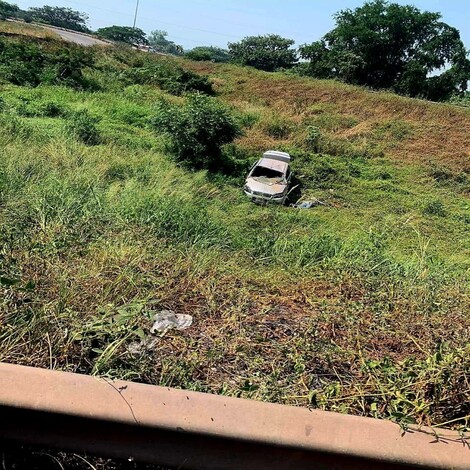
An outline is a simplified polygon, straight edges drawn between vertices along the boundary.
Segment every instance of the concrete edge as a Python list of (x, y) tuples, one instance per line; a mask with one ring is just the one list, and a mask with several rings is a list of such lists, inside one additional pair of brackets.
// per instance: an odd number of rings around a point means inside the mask
[[(443, 430), (437, 431), (427, 428), (405, 432), (392, 422), (260, 402), (122, 381), (111, 381), (78, 374), (0, 363), (0, 408), (53, 414), (57, 416), (80, 418), (94, 421), (121, 424), (137, 428), (142, 428), (222, 439), (235, 442), (246, 442), (275, 447), (296, 449), (314, 454), (325, 454), (334, 455), (341, 459), (364, 459), (378, 463), (440, 469), (470, 469), (470, 442), (456, 432)], [(5, 426), (0, 426), (0, 437), (8, 437)], [(127, 449), (127, 454), (132, 456), (132, 449)]]

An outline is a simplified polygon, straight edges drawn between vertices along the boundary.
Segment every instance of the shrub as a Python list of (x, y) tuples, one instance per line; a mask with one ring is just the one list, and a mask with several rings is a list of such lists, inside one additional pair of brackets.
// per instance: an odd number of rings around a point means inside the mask
[(64, 114), (64, 110), (60, 105), (56, 103), (51, 101), (47, 101), (47, 102), (40, 103), (39, 107), (39, 111), (41, 115), (41, 116), (50, 117), (58, 117), (63, 115)]
[(239, 135), (240, 130), (229, 110), (217, 100), (200, 94), (191, 94), (183, 106), (174, 105), (163, 99), (157, 104), (155, 117), (153, 119), (152, 124), (157, 131), (168, 134), (171, 139), (171, 148), (176, 160), (197, 169), (207, 169), (213, 171), (218, 171), (223, 167), (221, 147), (233, 141)]
[(423, 208), (423, 214), (433, 216), (445, 217), (447, 214), (445, 207), (442, 201), (438, 200), (434, 200), (425, 204)]
[(319, 147), (318, 147), (321, 136), (321, 133), (319, 128), (315, 126), (308, 126), (307, 131), (307, 136), (306, 141), (307, 147), (315, 152), (319, 152)]
[(230, 61), (230, 56), (228, 50), (216, 47), (210, 46), (200, 46), (194, 48), (188, 52), (186, 52), (184, 56), (190, 60), (199, 61), (209, 61), (222, 63), (226, 63)]
[(92, 65), (94, 56), (92, 52), (81, 47), (70, 45), (52, 45), (31, 42), (27, 40), (6, 40), (0, 39), (0, 77), (16, 85), (37, 86), (42, 83), (55, 84), (65, 84), (77, 88), (83, 88), (86, 84), (82, 72), (83, 68)]
[(208, 78), (184, 69), (168, 62), (162, 62), (160, 63), (154, 63), (139, 67), (133, 67), (127, 70), (124, 74), (125, 79), (131, 84), (152, 85), (156, 85), (168, 92), (175, 95), (180, 95), (186, 92), (201, 92), (209, 95), (213, 94), (212, 85)]
[(26, 117), (58, 117), (62, 116), (66, 113), (63, 107), (57, 103), (52, 101), (29, 101), (27, 98), (21, 101), (23, 102), (18, 103), (15, 107), (16, 112), (20, 115)]
[(98, 121), (97, 119), (89, 115), (86, 110), (83, 110), (70, 113), (67, 125), (67, 130), (79, 140), (87, 145), (96, 145), (100, 143), (101, 139), (98, 131), (96, 125)]

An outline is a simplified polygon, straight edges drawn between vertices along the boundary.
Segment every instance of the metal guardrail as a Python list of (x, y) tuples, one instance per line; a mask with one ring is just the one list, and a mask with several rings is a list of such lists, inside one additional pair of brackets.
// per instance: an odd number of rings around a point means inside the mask
[(133, 458), (138, 461), (185, 468), (206, 469), (397, 469), (401, 468), (470, 469), (470, 450), (468, 442), (453, 431), (442, 431), (441, 436), (429, 429), (405, 432), (391, 422), (207, 394), (121, 381), (110, 381), (94, 377), (0, 363), (0, 439), (96, 454), (104, 457)]

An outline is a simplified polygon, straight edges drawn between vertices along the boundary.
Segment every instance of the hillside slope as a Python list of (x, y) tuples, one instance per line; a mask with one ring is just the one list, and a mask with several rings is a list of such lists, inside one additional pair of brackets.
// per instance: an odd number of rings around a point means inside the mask
[[(397, 161), (426, 164), (432, 162), (451, 167), (456, 171), (470, 171), (470, 111), (448, 104), (435, 104), (421, 100), (411, 99), (384, 92), (375, 92), (337, 82), (296, 77), (283, 74), (270, 74), (251, 69), (222, 64), (202, 63), (183, 61), (191, 70), (208, 75), (215, 80), (217, 90), (230, 102), (239, 107), (273, 110), (292, 122), (298, 132), (298, 127), (315, 121), (329, 133), (336, 137), (358, 145), (365, 141), (377, 142), (386, 155)], [(255, 132), (247, 132), (246, 143), (256, 142), (257, 150), (261, 150), (263, 142), (257, 142)], [(391, 135), (377, 135), (377, 127), (389, 124)], [(394, 128), (400, 135), (393, 135)]]
[[(135, 380), (171, 386), (391, 419), (405, 424), (411, 422), (459, 427), (468, 426), (470, 361), (469, 274), (470, 262), (468, 152), (468, 113), (452, 106), (429, 104), (385, 94), (375, 94), (333, 82), (319, 82), (231, 66), (220, 66), (150, 56), (123, 49), (96, 50), (92, 65), (68, 82), (59, 74), (38, 74), (43, 83), (36, 88), (11, 84), (15, 76), (2, 75), (0, 125), (0, 281), (3, 298), (0, 305), (0, 360)], [(243, 168), (268, 147), (291, 151), (299, 198), (319, 198), (325, 204), (303, 212), (289, 207), (259, 207), (248, 202), (241, 191), (245, 171), (229, 175), (190, 171), (174, 163), (166, 136), (157, 134), (151, 124), (160, 98), (183, 105), (186, 98), (180, 91), (187, 85), (206, 87), (204, 79), (182, 73), (177, 64), (209, 75), (220, 98), (230, 105), (245, 134), (226, 150)], [(190, 329), (154, 337), (149, 332), (155, 313), (165, 308), (194, 316)]]

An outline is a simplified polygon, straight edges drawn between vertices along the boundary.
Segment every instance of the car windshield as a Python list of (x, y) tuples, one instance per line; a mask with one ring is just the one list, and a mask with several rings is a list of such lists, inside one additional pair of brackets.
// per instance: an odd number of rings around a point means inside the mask
[(263, 167), (258, 165), (252, 172), (251, 177), (255, 178), (257, 181), (269, 183), (278, 183), (282, 181), (284, 177), (283, 173), (272, 169)]

